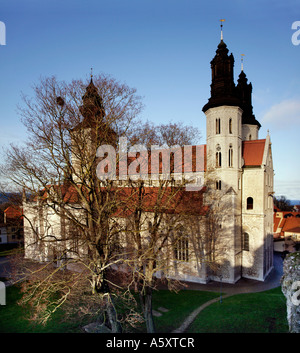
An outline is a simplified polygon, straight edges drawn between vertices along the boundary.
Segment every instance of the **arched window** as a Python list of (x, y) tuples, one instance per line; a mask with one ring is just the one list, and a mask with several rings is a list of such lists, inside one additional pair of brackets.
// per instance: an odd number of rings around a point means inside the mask
[(216, 188), (217, 190), (221, 190), (221, 180), (217, 180), (216, 183)]
[(188, 262), (189, 260), (189, 245), (188, 236), (184, 234), (184, 232), (183, 227), (178, 231), (177, 236), (178, 237), (174, 245), (174, 251), (175, 259), (180, 261), (184, 261)]
[(252, 136), (253, 135), (249, 134), (249, 141), (253, 140), (252, 139)]
[(247, 251), (249, 251), (249, 234), (245, 232), (244, 234), (243, 232), (242, 239), (242, 250)]
[(222, 162), (221, 149), (220, 145), (217, 145), (216, 150), (216, 167), (218, 168), (222, 166)]
[(232, 118), (230, 118), (229, 121), (229, 134), (232, 134)]
[(231, 144), (229, 145), (228, 158), (228, 166), (231, 167), (233, 166), (233, 149)]
[(252, 197), (248, 197), (247, 200), (247, 210), (252, 210), (253, 208), (253, 198)]
[(216, 152), (216, 167), (221, 167), (222, 160), (221, 153), (222, 152)]
[(221, 125), (220, 118), (217, 118), (216, 121), (216, 134), (220, 134), (221, 132)]

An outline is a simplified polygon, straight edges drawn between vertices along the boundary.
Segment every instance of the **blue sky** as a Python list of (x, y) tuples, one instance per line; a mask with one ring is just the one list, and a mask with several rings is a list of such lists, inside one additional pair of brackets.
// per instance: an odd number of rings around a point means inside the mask
[(300, 20), (300, 1), (242, 0), (213, 1), (189, 0), (66, 0), (62, 1), (22, 0), (11, 0), (0, 3), (0, 20), (6, 25), (6, 45), (0, 45), (0, 148), (12, 142), (18, 142), (25, 138), (23, 126), (16, 112), (16, 106), (21, 103), (21, 92), (31, 95), (31, 85), (39, 81), (41, 76), (55, 76), (60, 80), (70, 80), (74, 78), (88, 78), (92, 66), (95, 74), (102, 72), (108, 74), (136, 89), (143, 98), (145, 106), (143, 117), (157, 123), (173, 121), (182, 121), (200, 128), (203, 138), (199, 143), (205, 143), (205, 116), (201, 110), (209, 97), (211, 80), (210, 64), (220, 39), (219, 19), (224, 18), (224, 40), (235, 58), (235, 81), (240, 73), (240, 55), (244, 53), (244, 70), (253, 87), (253, 101), (254, 113), (262, 126), (259, 137), (264, 138), (269, 128), (272, 143), (275, 175), (275, 191), (277, 195), (284, 195), (291, 199), (300, 199), (300, 160), (299, 156), (300, 122), (300, 46), (293, 45), (291, 39), (293, 32), (292, 23)]

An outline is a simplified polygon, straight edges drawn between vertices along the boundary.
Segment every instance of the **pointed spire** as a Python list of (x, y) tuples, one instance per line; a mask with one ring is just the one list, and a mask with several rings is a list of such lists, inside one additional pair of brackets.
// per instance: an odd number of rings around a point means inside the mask
[(241, 54), (241, 71), (243, 72), (244, 67), (243, 66), (243, 58), (245, 55), (246, 54)]
[(223, 41), (223, 22), (225, 22), (225, 19), (220, 19), (221, 34), (221, 41)]
[(82, 96), (83, 104), (79, 109), (81, 114), (84, 118), (83, 122), (82, 122), (81, 126), (89, 126), (95, 122), (95, 119), (100, 121), (104, 118), (105, 114), (102, 97), (100, 96), (97, 88), (93, 82), (93, 75), (91, 70), (91, 80), (87, 87), (84, 95)]
[(220, 106), (224, 105), (235, 106), (239, 106), (240, 102), (236, 94), (236, 89), (234, 81), (234, 58), (231, 52), (229, 56), (229, 51), (226, 44), (223, 40), (223, 25), (224, 19), (221, 19), (221, 41), (217, 47), (216, 54), (210, 63), (211, 65), (212, 80), (211, 83), (211, 96), (207, 104), (203, 108), (204, 112), (211, 108)]

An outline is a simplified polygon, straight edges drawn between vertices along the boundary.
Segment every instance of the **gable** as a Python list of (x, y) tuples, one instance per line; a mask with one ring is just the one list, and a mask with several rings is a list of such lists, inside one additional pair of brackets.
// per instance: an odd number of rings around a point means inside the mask
[(265, 143), (266, 141), (267, 140), (264, 139), (260, 140), (242, 141), (242, 154), (244, 161), (244, 166), (258, 166), (262, 165), (263, 161), (264, 152), (265, 148)]

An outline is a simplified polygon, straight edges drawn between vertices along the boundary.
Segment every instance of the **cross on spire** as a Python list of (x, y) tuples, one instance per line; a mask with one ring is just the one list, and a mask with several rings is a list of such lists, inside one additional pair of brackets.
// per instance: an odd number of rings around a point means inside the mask
[(243, 65), (243, 61), (245, 54), (241, 54), (241, 70), (242, 72), (244, 68)]
[(225, 19), (220, 19), (221, 34), (221, 41), (223, 41), (223, 22), (225, 22)]

